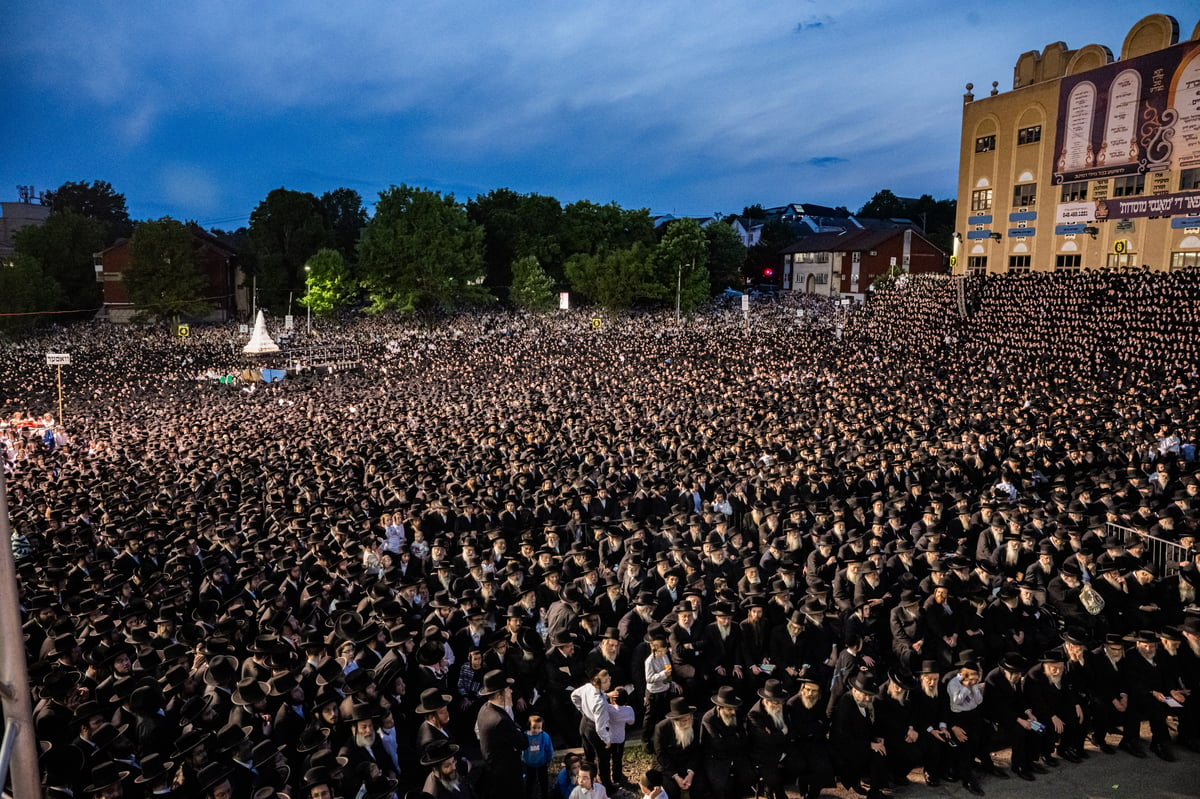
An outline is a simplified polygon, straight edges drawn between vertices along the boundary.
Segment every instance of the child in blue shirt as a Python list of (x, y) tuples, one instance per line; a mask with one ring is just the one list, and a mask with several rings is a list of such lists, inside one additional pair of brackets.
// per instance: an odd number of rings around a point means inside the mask
[(554, 748), (550, 737), (543, 729), (544, 718), (538, 715), (531, 715), (529, 719), (528, 746), (521, 754), (525, 769), (525, 799), (548, 799), (549, 786), (548, 767), (554, 758)]

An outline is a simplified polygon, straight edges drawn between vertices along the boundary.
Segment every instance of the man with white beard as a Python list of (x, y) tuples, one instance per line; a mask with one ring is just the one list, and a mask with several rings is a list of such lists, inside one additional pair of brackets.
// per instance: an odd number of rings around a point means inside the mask
[(770, 678), (758, 692), (760, 699), (751, 709), (746, 718), (746, 724), (752, 757), (764, 782), (766, 799), (786, 799), (785, 772), (789, 755), (794, 749), (790, 730), (784, 711), (788, 696), (780, 680)]
[(351, 785), (346, 786), (346, 794), (355, 795), (365, 779), (361, 776), (369, 769), (373, 775), (377, 773), (394, 779), (399, 776), (391, 765), (390, 760), (376, 732), (376, 722), (380, 715), (380, 708), (376, 705), (364, 703), (354, 705), (346, 720), (351, 724), (351, 737), (338, 752), (339, 758), (346, 758), (345, 772)]
[(430, 744), (423, 753), (420, 761), (421, 765), (432, 768), (422, 788), (422, 792), (437, 799), (476, 799), (476, 793), (466, 781), (460, 778), (457, 768), (457, 754), (459, 747), (446, 740), (439, 740)]
[(706, 777), (714, 799), (729, 799), (735, 794), (735, 789), (748, 781), (751, 770), (747, 757), (748, 739), (737, 710), (743, 704), (731, 686), (722, 686), (711, 700), (714, 706), (701, 718), (701, 745), (704, 757)]
[(809, 675), (800, 679), (798, 691), (785, 705), (785, 713), (794, 745), (788, 771), (798, 776), (798, 786), (806, 799), (818, 799), (823, 788), (833, 786), (834, 774), (828, 741), (829, 719), (826, 700), (821, 683), (815, 676)]
[(672, 698), (666, 718), (658, 723), (653, 734), (654, 751), (658, 766), (663, 775), (667, 794), (670, 799), (680, 799), (686, 790), (693, 796), (705, 795), (702, 785), (701, 769), (702, 755), (699, 737), (695, 728), (695, 708), (689, 705), (684, 697)]

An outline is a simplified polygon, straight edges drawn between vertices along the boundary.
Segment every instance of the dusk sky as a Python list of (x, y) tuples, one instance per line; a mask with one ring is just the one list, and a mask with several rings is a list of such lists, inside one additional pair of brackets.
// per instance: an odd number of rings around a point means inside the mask
[(18, 183), (49, 190), (68, 180), (106, 180), (126, 196), (133, 218), (172, 216), (222, 228), (238, 228), (270, 190), (280, 186), (319, 194), (343, 185), (359, 191), (370, 208), (379, 190), (400, 182), (452, 193), (462, 200), (498, 187), (553, 195), (565, 203), (583, 199), (682, 215), (737, 212), (750, 203), (812, 202), (857, 208), (881, 187), (903, 196), (954, 197), (964, 83), (985, 97), (993, 80), (1009, 91), (1017, 55), (1062, 38), (1072, 49), (1091, 43), (1107, 45), (1117, 56), (1129, 27), (1150, 12), (1172, 14), (1187, 40), (1200, 14), (1195, 0), (1162, 0), (1148, 5), (1119, 2), (818, 0), (742, 2), (338, 2), (38, 3), (18, 0), (5, 6), (0, 72), (6, 118), (0, 130), (0, 199), (15, 200)]

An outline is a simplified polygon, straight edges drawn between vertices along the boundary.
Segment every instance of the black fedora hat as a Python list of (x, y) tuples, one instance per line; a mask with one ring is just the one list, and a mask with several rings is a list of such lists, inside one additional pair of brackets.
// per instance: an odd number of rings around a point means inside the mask
[(721, 686), (718, 691), (711, 699), (712, 704), (719, 707), (736, 708), (740, 707), (742, 703), (735, 690), (732, 686)]
[(788, 700), (788, 695), (783, 686), (782, 681), (775, 679), (769, 679), (764, 683), (763, 687), (759, 689), (758, 696), (763, 699), (782, 702)]
[(130, 772), (120, 769), (116, 762), (109, 760), (92, 767), (90, 775), (90, 784), (84, 789), (84, 793), (91, 794), (104, 791), (108, 787), (120, 782), (129, 776)]
[(676, 697), (671, 700), (669, 712), (666, 714), (666, 718), (671, 720), (681, 718), (687, 716), (694, 715), (696, 708), (688, 704), (687, 699), (683, 697)]
[(477, 694), (481, 697), (489, 697), (515, 684), (514, 680), (506, 676), (504, 672), (498, 669), (494, 669), (486, 673), (483, 678), (482, 685)]
[(452, 696), (446, 694), (442, 694), (439, 688), (435, 687), (424, 690), (420, 696), (420, 702), (413, 712), (418, 715), (424, 715), (435, 712), (441, 709), (448, 707), (453, 698)]
[(452, 743), (447, 739), (441, 738), (428, 743), (421, 755), (419, 763), (423, 766), (435, 766), (455, 756), (459, 750), (459, 746)]

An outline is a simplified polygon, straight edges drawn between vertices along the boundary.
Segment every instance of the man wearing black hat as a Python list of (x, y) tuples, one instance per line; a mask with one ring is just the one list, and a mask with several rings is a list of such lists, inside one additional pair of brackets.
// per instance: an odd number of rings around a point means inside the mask
[(786, 799), (785, 780), (789, 769), (788, 758), (794, 747), (792, 732), (785, 714), (785, 704), (789, 698), (780, 679), (768, 679), (758, 693), (759, 699), (747, 714), (746, 725), (751, 758), (764, 784), (767, 799)]
[(392, 778), (397, 777), (389, 757), (383, 748), (376, 730), (376, 725), (380, 715), (380, 709), (376, 704), (362, 703), (354, 706), (345, 721), (350, 727), (350, 737), (338, 751), (338, 756), (346, 759), (346, 772), (349, 778), (345, 787), (348, 795), (355, 795), (368, 775), (380, 774)]
[(430, 768), (430, 772), (426, 778), (421, 791), (435, 799), (475, 799), (477, 794), (474, 789), (460, 774), (458, 767), (458, 746), (443, 740), (432, 742), (423, 750), (420, 761), (421, 765)]
[(663, 773), (666, 793), (670, 799), (679, 799), (685, 790), (704, 795), (702, 767), (702, 751), (695, 721), (695, 710), (684, 697), (676, 697), (670, 701), (670, 708), (664, 719), (656, 724), (653, 735), (654, 752), (658, 768)]
[(1066, 678), (1066, 658), (1060, 650), (1052, 649), (1042, 656), (1039, 662), (1029, 669), (1025, 680), (1024, 691), (1035, 717), (1039, 719), (1045, 727), (1039, 741), (1043, 755), (1052, 754), (1056, 744), (1058, 757), (1073, 763), (1081, 762), (1084, 756), (1083, 744), (1085, 731), (1084, 697), (1075, 693), (1071, 684)]
[[(1179, 714), (1175, 708), (1183, 697), (1177, 684), (1173, 685), (1160, 657), (1158, 637), (1151, 631), (1143, 630), (1134, 635), (1135, 651), (1129, 655), (1127, 669), (1130, 702), (1131, 722), (1139, 725), (1143, 719), (1149, 722), (1152, 736), (1149, 750), (1165, 761), (1172, 762), (1176, 759), (1170, 745), (1171, 741), (1167, 720), (1167, 716)], [(1177, 703), (1174, 707), (1167, 700)]]
[(986, 675), (985, 683), (984, 715), (1008, 740), (1012, 749), (1012, 770), (1020, 778), (1029, 781), (1033, 780), (1033, 764), (1036, 757), (1045, 756), (1048, 765), (1057, 764), (1056, 760), (1042, 751), (1040, 734), (1047, 728), (1034, 714), (1025, 692), (1025, 673), (1030, 666), (1025, 658), (1017, 653), (1008, 653), (1001, 660), (999, 665)]
[[(878, 692), (878, 686), (869, 672), (863, 671), (856, 674), (849, 682), (849, 689), (837, 702), (833, 710), (830, 740), (834, 761), (843, 784), (865, 794), (870, 799), (881, 799), (888, 784), (887, 749), (876, 715), (875, 704)], [(869, 780), (869, 788), (862, 789), (863, 780)]]
[(748, 758), (748, 739), (738, 712), (742, 703), (731, 686), (722, 686), (712, 698), (713, 707), (702, 716), (700, 732), (705, 768), (705, 777), (715, 799), (733, 799), (735, 787), (747, 784), (752, 772)]
[(523, 769), (520, 753), (529, 746), (528, 738), (521, 730), (511, 716), (513, 680), (500, 671), (494, 670), (485, 674), (479, 694), (485, 701), (479, 712), (477, 726), (485, 767), (485, 771), (478, 784), (486, 796), (496, 799), (506, 799), (521, 795), (523, 783)]

